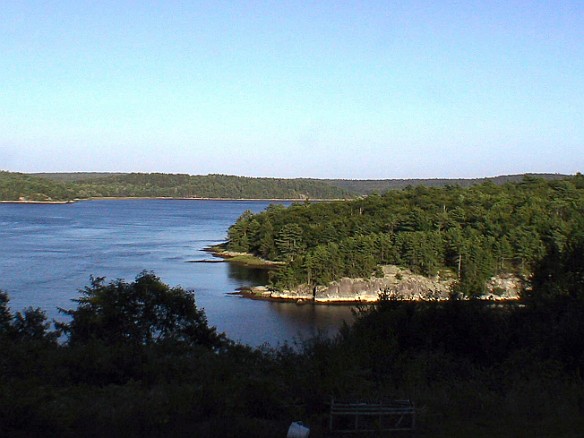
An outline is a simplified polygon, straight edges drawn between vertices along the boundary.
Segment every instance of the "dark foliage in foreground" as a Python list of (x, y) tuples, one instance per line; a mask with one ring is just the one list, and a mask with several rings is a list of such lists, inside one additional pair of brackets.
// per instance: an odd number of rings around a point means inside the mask
[(91, 278), (91, 285), (81, 291), (83, 297), (73, 300), (78, 303), (77, 309), (60, 311), (71, 317), (71, 322), (57, 324), (69, 337), (69, 344), (73, 346), (99, 342), (109, 346), (126, 345), (134, 346), (169, 345), (194, 346), (201, 345), (207, 348), (219, 348), (224, 341), (224, 337), (217, 334), (214, 328), (208, 326), (206, 317), (203, 311), (196, 308), (194, 294), (181, 288), (170, 288), (152, 273), (142, 272), (132, 284), (119, 279), (106, 285), (103, 278)]
[[(290, 346), (254, 349), (227, 341), (210, 328), (187, 292), (169, 288), (152, 274), (142, 273), (134, 283), (93, 281), (78, 301), (78, 309), (69, 311), (71, 321), (66, 325), (67, 342), (59, 344), (40, 311), (32, 309), (12, 315), (6, 294), (0, 292), (0, 429), (4, 436), (177, 436), (263, 437), (284, 436), (291, 421), (302, 419), (311, 426), (311, 436), (324, 436), (329, 397), (368, 399), (383, 397), (414, 399), (418, 409), (419, 436), (438, 437), (544, 436), (575, 437), (584, 427), (584, 296), (582, 268), (583, 235), (574, 234), (559, 256), (552, 247), (536, 269), (533, 292), (521, 303), (502, 305), (473, 301), (452, 301), (440, 303), (399, 302), (383, 298), (377, 305), (356, 310), (358, 317), (353, 326), (345, 326), (335, 338), (321, 336)], [(560, 272), (562, 281), (553, 275)]]

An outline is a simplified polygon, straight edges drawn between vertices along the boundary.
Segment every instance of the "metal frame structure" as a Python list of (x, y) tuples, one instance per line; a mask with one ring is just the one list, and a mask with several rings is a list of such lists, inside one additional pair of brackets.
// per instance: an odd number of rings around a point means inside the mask
[(361, 433), (393, 431), (413, 431), (415, 428), (415, 405), (409, 400), (390, 400), (374, 402), (354, 402), (338, 401), (331, 399), (330, 405), (329, 428), (329, 432), (344, 433)]

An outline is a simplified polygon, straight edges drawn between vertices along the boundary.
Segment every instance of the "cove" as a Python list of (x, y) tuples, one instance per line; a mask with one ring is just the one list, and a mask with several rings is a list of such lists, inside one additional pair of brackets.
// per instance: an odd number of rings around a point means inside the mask
[(159, 200), (101, 200), (79, 202), (71, 204), (0, 204), (0, 288), (10, 295), (10, 308), (15, 312), (29, 306), (42, 308), (51, 319), (63, 319), (57, 308), (76, 307), (71, 300), (79, 296), (78, 290), (89, 284), (90, 276), (105, 277), (109, 280), (120, 278), (130, 281), (142, 270), (153, 271), (167, 284), (195, 290), (198, 306), (205, 309), (209, 322), (233, 340), (256, 346), (266, 343), (275, 345), (324, 333), (333, 334), (344, 321), (352, 321), (351, 307), (271, 302), (252, 300), (231, 294), (240, 288), (266, 284), (266, 271), (241, 267), (228, 263), (192, 263), (216, 260), (202, 249), (224, 241), (229, 226), (246, 210), (258, 212), (266, 208), (271, 201)]

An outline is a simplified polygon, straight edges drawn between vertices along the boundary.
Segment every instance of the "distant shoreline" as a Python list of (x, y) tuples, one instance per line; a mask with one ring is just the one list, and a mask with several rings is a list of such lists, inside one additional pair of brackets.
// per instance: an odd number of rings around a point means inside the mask
[(328, 306), (348, 306), (353, 307), (356, 305), (374, 305), (379, 301), (378, 299), (370, 301), (357, 299), (337, 300), (332, 299), (327, 301), (321, 300), (316, 300), (312, 298), (300, 297), (285, 297), (271, 296), (269, 292), (258, 292), (258, 287), (241, 287), (237, 291), (229, 293), (229, 295), (238, 296), (243, 298), (252, 300), (303, 305)]
[(36, 205), (40, 204), (47, 205), (54, 205), (71, 204), (77, 201), (24, 201), (20, 200), (22, 201), (0, 201), (0, 204), (25, 204)]
[(192, 197), (93, 197), (89, 198), (79, 199), (75, 201), (100, 200), (187, 200), (185, 201), (194, 200), (225, 201), (268, 201), (291, 202), (313, 202), (311, 201), (319, 202), (342, 201), (346, 199), (342, 198), (317, 198), (313, 199), (295, 198), (236, 198)]
[(199, 197), (93, 197), (91, 198), (84, 198), (65, 201), (43, 201), (21, 200), (16, 200), (0, 201), (0, 204), (45, 204), (49, 205), (54, 204), (72, 204), (78, 202), (113, 200), (161, 200), (208, 201), (225, 201), (238, 202), (245, 201), (260, 202), (264, 201), (285, 202), (322, 202), (345, 201), (346, 199), (339, 198), (325, 199), (306, 199), (268, 198), (221, 198)]

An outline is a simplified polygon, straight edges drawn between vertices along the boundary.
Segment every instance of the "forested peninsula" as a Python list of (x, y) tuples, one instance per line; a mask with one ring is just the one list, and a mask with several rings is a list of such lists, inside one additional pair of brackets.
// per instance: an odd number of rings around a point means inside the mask
[(455, 185), (440, 187), (415, 186), (344, 202), (316, 203), (298, 203), (291, 206), (271, 205), (266, 211), (256, 214), (245, 212), (229, 230), (226, 248), (234, 252), (247, 252), (267, 260), (283, 262), (284, 266), (273, 272), (271, 287), (277, 291), (307, 291), (316, 295), (327, 285), (344, 277), (367, 279), (386, 276), (382, 266), (395, 265), (426, 277), (450, 279), (450, 293), (463, 297), (477, 297), (485, 294), (488, 281), (496, 275), (512, 275), (528, 284), (535, 265), (547, 254), (562, 254), (573, 239), (584, 234), (584, 175), (578, 175), (553, 181), (526, 175), (521, 181), (497, 185), (489, 181), (465, 188)]
[[(175, 198), (198, 199), (266, 199), (270, 200), (283, 199), (290, 200), (313, 199), (348, 199), (373, 193), (382, 193), (386, 191), (418, 186), (441, 187), (448, 185), (455, 185), (466, 187), (490, 181), (496, 184), (521, 180), (522, 175), (512, 175), (490, 178), (468, 179), (408, 179), (368, 180), (311, 179), (305, 178), (286, 179), (280, 178), (257, 178), (227, 175), (196, 175), (153, 173), (49, 173), (29, 174), (0, 171), (0, 202), (68, 202), (85, 199), (106, 198)], [(558, 174), (542, 174), (537, 177), (548, 179), (556, 179), (566, 177)]]

